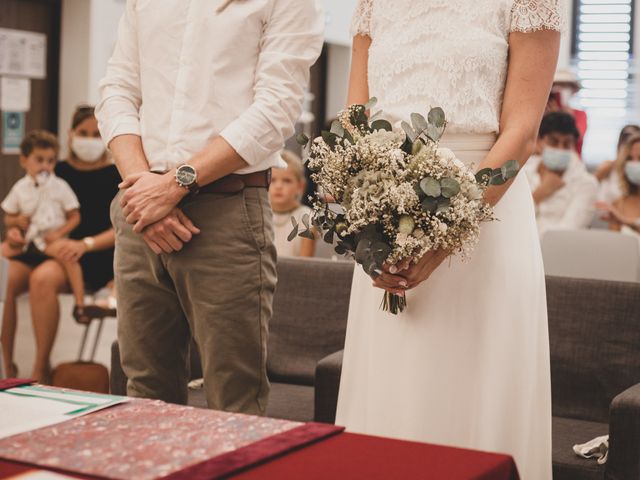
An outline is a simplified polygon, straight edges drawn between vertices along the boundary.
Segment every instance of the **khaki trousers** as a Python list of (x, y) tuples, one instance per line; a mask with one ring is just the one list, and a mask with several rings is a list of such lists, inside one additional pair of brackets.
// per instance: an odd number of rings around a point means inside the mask
[(189, 346), (192, 335), (200, 350), (208, 406), (213, 409), (254, 414), (264, 414), (268, 398), (269, 386), (266, 374), (266, 353), (269, 321), (272, 314), (272, 301), (276, 283), (276, 256), (273, 240), (273, 225), (267, 190), (263, 188), (248, 188), (237, 194), (201, 194), (187, 200), (179, 206), (201, 231), (181, 251), (170, 254), (156, 255), (126, 222), (117, 196), (111, 207), (112, 220), (116, 231), (115, 274), (119, 318), (118, 333), (122, 366), (128, 380), (127, 390), (130, 396), (158, 399), (183, 404), (187, 403), (188, 363)]

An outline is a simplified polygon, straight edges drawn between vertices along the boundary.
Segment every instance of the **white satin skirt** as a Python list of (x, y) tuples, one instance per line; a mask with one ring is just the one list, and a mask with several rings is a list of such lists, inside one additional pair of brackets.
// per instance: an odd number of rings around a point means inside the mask
[[(371, 279), (358, 266), (354, 274), (336, 423), (347, 427), (347, 431), (513, 455), (523, 480), (550, 480), (552, 475), (551, 458), (551, 407), (549, 345), (544, 272), (531, 193), (524, 172), (520, 173), (494, 211), (499, 220), (483, 225), (480, 241), (471, 258), (463, 262), (455, 258), (442, 264), (426, 282), (407, 294), (408, 308), (398, 317), (382, 311), (380, 305), (383, 292), (373, 287)], [(466, 164), (479, 166), (495, 142), (495, 135), (448, 135), (440, 144), (451, 149)]]

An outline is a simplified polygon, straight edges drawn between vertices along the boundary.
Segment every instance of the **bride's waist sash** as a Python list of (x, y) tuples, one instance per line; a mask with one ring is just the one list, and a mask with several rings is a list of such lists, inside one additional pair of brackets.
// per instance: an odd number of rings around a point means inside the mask
[(497, 137), (496, 133), (478, 134), (452, 133), (446, 133), (439, 142), (440, 146), (450, 149), (456, 153), (473, 151), (477, 152), (481, 151), (488, 152), (495, 144)]

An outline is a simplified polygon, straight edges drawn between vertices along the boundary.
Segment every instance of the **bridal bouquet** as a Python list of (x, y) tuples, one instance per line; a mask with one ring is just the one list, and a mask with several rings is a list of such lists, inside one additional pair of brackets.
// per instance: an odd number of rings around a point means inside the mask
[[(444, 111), (440, 108), (432, 108), (426, 117), (417, 113), (411, 114), (411, 124), (402, 121), (401, 129), (396, 129), (378, 113), (371, 117), (367, 113), (377, 102), (373, 98), (367, 105), (354, 105), (341, 112), (329, 131), (312, 141), (309, 149), (308, 164), (312, 179), (319, 187), (311, 215), (306, 215), (299, 221), (292, 217), (293, 230), (289, 237), (290, 241), (297, 236), (312, 238), (318, 231), (327, 243), (336, 243), (335, 251), (339, 254), (353, 257), (373, 278), (380, 274), (384, 265), (393, 265), (408, 259), (416, 264), (427, 251), (441, 249), (467, 258), (478, 241), (481, 222), (495, 220), (491, 206), (484, 201), (484, 192), (489, 185), (501, 185), (518, 174), (517, 161), (509, 161), (500, 169), (484, 169), (476, 173), (460, 161), (451, 150), (438, 146), (447, 124)], [(383, 299), (383, 308), (395, 314), (405, 309), (406, 298), (386, 292)], [(307, 146), (310, 141), (305, 135), (300, 135), (297, 142)]]

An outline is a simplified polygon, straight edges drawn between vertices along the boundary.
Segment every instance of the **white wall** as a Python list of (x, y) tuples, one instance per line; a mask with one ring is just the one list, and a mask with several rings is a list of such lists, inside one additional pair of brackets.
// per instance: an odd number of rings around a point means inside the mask
[(63, 0), (62, 13), (60, 88), (59, 134), (63, 149), (62, 156), (66, 155), (67, 135), (73, 111), (78, 104), (85, 103), (94, 104), (99, 100), (98, 83), (105, 73), (107, 61), (111, 55), (116, 39), (118, 22), (125, 5), (125, 0)]

